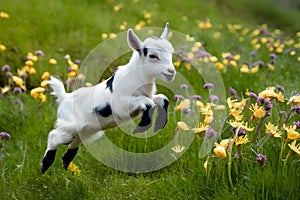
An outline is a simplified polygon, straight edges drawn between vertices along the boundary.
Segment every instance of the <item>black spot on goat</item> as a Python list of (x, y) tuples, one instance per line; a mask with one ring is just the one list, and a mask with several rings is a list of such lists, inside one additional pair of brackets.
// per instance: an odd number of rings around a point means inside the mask
[(106, 88), (110, 88), (109, 89), (112, 94), (113, 90), (113, 86), (114, 74), (107, 80), (106, 84)]
[(103, 107), (103, 105), (98, 106), (94, 108), (94, 114), (95, 112), (97, 116), (108, 117), (111, 115), (112, 115), (112, 111), (111, 106), (109, 103), (106, 103)]

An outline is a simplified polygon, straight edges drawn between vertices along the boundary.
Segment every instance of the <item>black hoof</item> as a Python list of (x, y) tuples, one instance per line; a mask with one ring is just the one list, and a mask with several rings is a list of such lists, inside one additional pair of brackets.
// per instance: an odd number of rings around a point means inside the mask
[(78, 148), (74, 148), (76, 149), (68, 149), (66, 153), (64, 155), (62, 159), (63, 160), (63, 164), (66, 171), (67, 170), (69, 165), (74, 158), (78, 151)]
[(154, 132), (160, 131), (159, 130), (164, 128), (167, 123), (167, 119), (168, 115), (167, 114), (167, 110), (169, 103), (167, 100), (164, 100), (164, 105), (162, 106), (158, 106), (158, 113), (155, 123), (154, 128)]
[(48, 170), (47, 169), (53, 164), (55, 158), (56, 150), (51, 150), (47, 151), (47, 152), (42, 161), (42, 163), (41, 167), (42, 173), (46, 173), (44, 172)]
[(155, 108), (148, 105), (147, 108), (148, 109), (144, 111), (140, 122), (139, 123), (133, 133), (143, 132), (147, 130), (151, 127), (152, 123), (152, 119), (153, 113)]

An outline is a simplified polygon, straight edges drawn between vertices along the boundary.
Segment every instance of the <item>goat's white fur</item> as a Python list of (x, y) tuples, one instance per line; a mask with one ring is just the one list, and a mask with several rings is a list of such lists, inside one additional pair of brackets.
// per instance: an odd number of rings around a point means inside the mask
[[(55, 128), (49, 133), (47, 149), (42, 164), (42, 168), (43, 172), (47, 170), (49, 166), (43, 166), (46, 162), (44, 160), (48, 151), (54, 151), (60, 145), (65, 144), (69, 144), (68, 150), (78, 148), (80, 141), (80, 137), (90, 136), (99, 132), (113, 127), (134, 117), (140, 116), (147, 108), (147, 106), (155, 107), (155, 105), (163, 106), (167, 97), (162, 94), (156, 94), (155, 78), (168, 82), (172, 81), (175, 77), (176, 72), (172, 62), (172, 54), (174, 50), (171, 44), (168, 40), (168, 24), (167, 24), (160, 38), (147, 38), (143, 43), (131, 29), (128, 30), (127, 39), (129, 45), (134, 51), (129, 63), (123, 66), (119, 66), (113, 77), (111, 88), (108, 88), (108, 79), (92, 87), (84, 87), (76, 90), (71, 93), (66, 93), (62, 82), (56, 78), (52, 76), (48, 82), (53, 90), (52, 94), (57, 97), (58, 106), (57, 119)], [(108, 116), (100, 116), (95, 113), (95, 108), (100, 110), (109, 104), (112, 114)]]

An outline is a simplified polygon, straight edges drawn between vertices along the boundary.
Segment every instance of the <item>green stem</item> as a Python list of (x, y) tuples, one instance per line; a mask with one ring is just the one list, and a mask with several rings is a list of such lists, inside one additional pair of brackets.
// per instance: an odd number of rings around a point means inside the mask
[(272, 136), (272, 133), (269, 133), (267, 136), (267, 137), (263, 142), (259, 148), (259, 151), (257, 152), (262, 152), (264, 146), (267, 142)]
[(229, 184), (233, 192), (235, 189), (234, 184), (233, 184), (231, 175), (232, 159), (232, 151), (233, 145), (237, 137), (237, 135), (240, 129), (240, 127), (238, 127), (235, 132), (235, 134), (232, 140), (229, 141), (228, 152), (228, 176)]
[(264, 116), (263, 118), (261, 118), (257, 127), (256, 128), (254, 135), (253, 144), (256, 144), (257, 142), (258, 133), (260, 132), (263, 122), (265, 118)]

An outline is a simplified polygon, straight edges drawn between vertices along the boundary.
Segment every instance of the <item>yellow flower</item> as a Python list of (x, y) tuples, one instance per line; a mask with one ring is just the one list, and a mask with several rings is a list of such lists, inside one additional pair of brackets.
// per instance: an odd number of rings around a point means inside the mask
[(71, 162), (68, 167), (68, 171), (69, 169), (71, 171), (73, 175), (80, 175), (81, 171), (78, 167), (79, 166), (76, 166), (71, 160)]
[(50, 64), (55, 65), (57, 64), (57, 61), (54, 59), (52, 57), (49, 61)]
[(229, 109), (229, 115), (233, 116), (236, 119), (234, 120), (240, 121), (243, 117), (242, 112), (246, 104), (246, 100), (244, 99), (240, 102), (237, 101), (237, 99), (232, 100), (229, 98), (228, 97), (227, 102)]
[(2, 88), (0, 88), (1, 90), (1, 94), (4, 94), (10, 91), (11, 87), (10, 89), (10, 86), (5, 86)]
[(254, 104), (252, 104), (250, 110), (253, 111), (253, 116), (256, 118), (260, 119), (264, 117), (266, 113), (266, 112), (263, 106), (258, 106), (258, 104), (256, 103)]
[(108, 34), (106, 33), (102, 33), (101, 35), (102, 39), (104, 39), (108, 38)]
[(243, 73), (249, 73), (250, 70), (249, 69), (248, 65), (244, 64), (243, 63), (240, 69), (240, 72)]
[(178, 154), (184, 151), (186, 148), (185, 146), (182, 146), (178, 144), (176, 145), (175, 146), (171, 148), (174, 152)]
[(220, 70), (224, 69), (224, 64), (220, 62), (217, 62), (216, 65), (217, 69)]
[(190, 129), (186, 123), (182, 121), (178, 121), (177, 123), (177, 127), (185, 131), (188, 131)]
[(44, 88), (45, 87), (48, 85), (48, 81), (47, 80), (43, 80), (40, 84), (40, 86)]
[(273, 137), (281, 137), (281, 134), (278, 128), (278, 126), (276, 126), (273, 124), (269, 122), (267, 123), (269, 124), (265, 125), (266, 127), (266, 131), (264, 132), (268, 134), (268, 133), (272, 134)]
[(44, 72), (41, 77), (42, 80), (48, 80), (50, 76), (50, 73), (48, 72)]
[(12, 77), (15, 84), (21, 88), (21, 89), (26, 90), (25, 85), (25, 84), (22, 78), (15, 76)]
[(240, 121), (241, 122), (230, 120), (232, 121), (227, 122), (233, 127), (238, 127), (242, 128), (247, 131), (253, 131), (254, 129), (254, 127), (248, 127), (248, 122)]
[(9, 14), (8, 14), (4, 12), (0, 12), (0, 18), (7, 19), (10, 17)]
[(119, 12), (123, 6), (123, 4), (118, 4), (114, 6), (113, 9), (115, 12)]
[(300, 142), (296, 147), (296, 140), (295, 140), (290, 144), (288, 144), (291, 149), (292, 150), (299, 155), (297, 156), (300, 156)]
[(151, 12), (148, 12), (144, 13), (144, 18), (146, 19), (150, 19), (152, 17), (152, 13)]
[(2, 52), (6, 50), (6, 46), (0, 43), (0, 52)]
[(225, 158), (227, 156), (226, 151), (224, 147), (225, 146), (219, 145), (218, 145), (213, 149), (215, 150), (213, 150), (216, 155), (221, 158)]
[(258, 65), (250, 69), (250, 72), (253, 74), (258, 72), (259, 70), (259, 66)]
[(275, 91), (274, 93), (275, 87), (267, 87), (265, 90), (259, 93), (259, 97), (261, 97), (266, 98), (272, 100), (270, 99), (278, 98), (278, 95)]
[(174, 66), (178, 68), (179, 67), (181, 63), (180, 60), (176, 60), (178, 61), (174, 62)]
[(184, 99), (178, 106), (177, 105), (175, 109), (176, 111), (190, 108), (190, 100), (189, 99)]
[(198, 127), (196, 128), (191, 129), (196, 133), (198, 133), (206, 131), (209, 127), (209, 125), (205, 123), (202, 123), (200, 122)]
[(296, 140), (300, 139), (300, 134), (294, 130), (298, 129), (297, 128), (297, 126), (295, 125), (290, 125), (288, 128), (284, 123), (283, 127), (287, 133), (288, 139), (292, 140)]
[(245, 136), (241, 136), (237, 137), (235, 141), (236, 145), (237, 146), (243, 144), (245, 144), (249, 142), (248, 136), (246, 134)]
[(38, 88), (35, 88), (30, 91), (30, 95), (35, 99), (41, 101), (39, 102), (44, 103), (46, 100), (46, 96), (43, 92), (45, 91), (45, 88), (40, 87), (36, 87)]
[(288, 104), (291, 103), (297, 103), (295, 104), (300, 105), (300, 95), (296, 96), (292, 96), (289, 100)]

